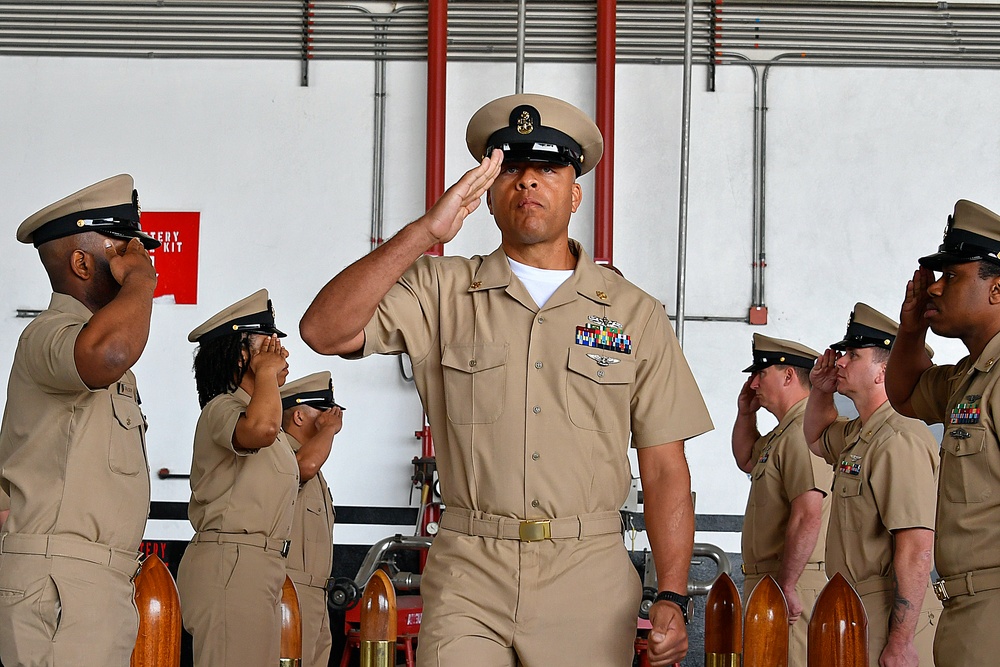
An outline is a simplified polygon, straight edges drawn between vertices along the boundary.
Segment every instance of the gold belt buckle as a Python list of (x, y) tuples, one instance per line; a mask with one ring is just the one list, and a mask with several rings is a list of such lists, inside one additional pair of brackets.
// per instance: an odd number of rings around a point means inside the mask
[(519, 539), (523, 542), (530, 542), (551, 539), (551, 528), (549, 520), (526, 520), (520, 522), (519, 529)]
[(945, 582), (942, 578), (942, 580), (935, 581), (932, 586), (935, 594), (938, 599), (943, 602), (948, 600), (950, 598), (945, 587)]

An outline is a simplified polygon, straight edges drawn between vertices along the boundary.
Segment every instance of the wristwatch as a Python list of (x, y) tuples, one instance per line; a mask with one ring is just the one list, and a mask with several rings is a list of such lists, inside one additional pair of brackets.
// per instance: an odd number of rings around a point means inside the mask
[(686, 626), (694, 613), (693, 597), (683, 595), (670, 591), (662, 591), (655, 596), (654, 600), (654, 604), (661, 601), (668, 601), (676, 604), (680, 607), (683, 617)]

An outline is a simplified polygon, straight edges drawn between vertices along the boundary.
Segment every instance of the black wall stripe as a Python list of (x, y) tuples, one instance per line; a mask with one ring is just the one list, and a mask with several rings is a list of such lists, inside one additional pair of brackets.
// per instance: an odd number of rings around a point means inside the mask
[[(382, 525), (401, 526), (416, 525), (417, 508), (401, 507), (336, 506), (336, 523), (347, 525)], [(696, 519), (696, 530), (716, 532), (742, 532), (743, 515), (697, 514)], [(152, 501), (150, 507), (149, 518), (155, 520), (187, 520), (187, 502), (174, 502)], [(638, 530), (644, 530), (645, 526), (642, 513), (624, 513), (632, 518), (632, 526)]]

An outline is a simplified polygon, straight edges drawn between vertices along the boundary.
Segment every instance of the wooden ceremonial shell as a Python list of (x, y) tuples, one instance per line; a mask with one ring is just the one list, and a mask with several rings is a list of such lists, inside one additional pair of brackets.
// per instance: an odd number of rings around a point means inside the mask
[(859, 596), (839, 571), (826, 585), (816, 601), (808, 631), (808, 667), (868, 667), (868, 641), (867, 616)]
[(723, 571), (713, 585), (707, 597), (705, 617), (705, 667), (739, 667), (742, 648), (742, 607), (739, 593), (731, 578)]
[(130, 667), (180, 667), (181, 615), (179, 597), (173, 578), (166, 566), (156, 555), (152, 554), (146, 557), (134, 582), (135, 593), (134, 598), (139, 615), (139, 628), (134, 649), (130, 661)]
[(301, 613), (297, 593), (293, 582), (286, 576), (282, 589), (282, 593), (280, 605), (281, 615), (281, 633), (279, 667), (297, 667), (301, 665), (302, 655), (302, 630)]
[(754, 588), (748, 599), (744, 624), (743, 667), (788, 667), (789, 631), (787, 602), (782, 591), (771, 575), (766, 575)]
[(375, 571), (366, 585), (361, 600), (360, 623), (360, 667), (393, 667), (395, 663), (395, 647), (397, 636), (397, 608), (395, 592), (392, 584), (385, 572), (379, 569)]

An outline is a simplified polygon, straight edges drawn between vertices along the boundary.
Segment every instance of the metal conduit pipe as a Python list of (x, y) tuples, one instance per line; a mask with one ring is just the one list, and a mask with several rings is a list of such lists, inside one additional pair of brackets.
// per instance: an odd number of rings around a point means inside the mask
[(526, 0), (518, 0), (517, 29), (517, 38), (515, 74), (515, 94), (523, 94), (524, 86), (525, 45), (526, 39)]
[(596, 123), (604, 138), (604, 151), (602, 159), (595, 168), (595, 202), (593, 260), (600, 264), (613, 264), (614, 171), (615, 76), (617, 0), (598, 0), (597, 5)]
[(677, 264), (676, 301), (676, 324), (675, 329), (679, 344), (683, 347), (685, 323), (686, 271), (688, 205), (690, 138), (691, 81), (692, 59), (693, 11), (693, 0), (686, 0), (686, 10), (683, 77), (681, 140)]

